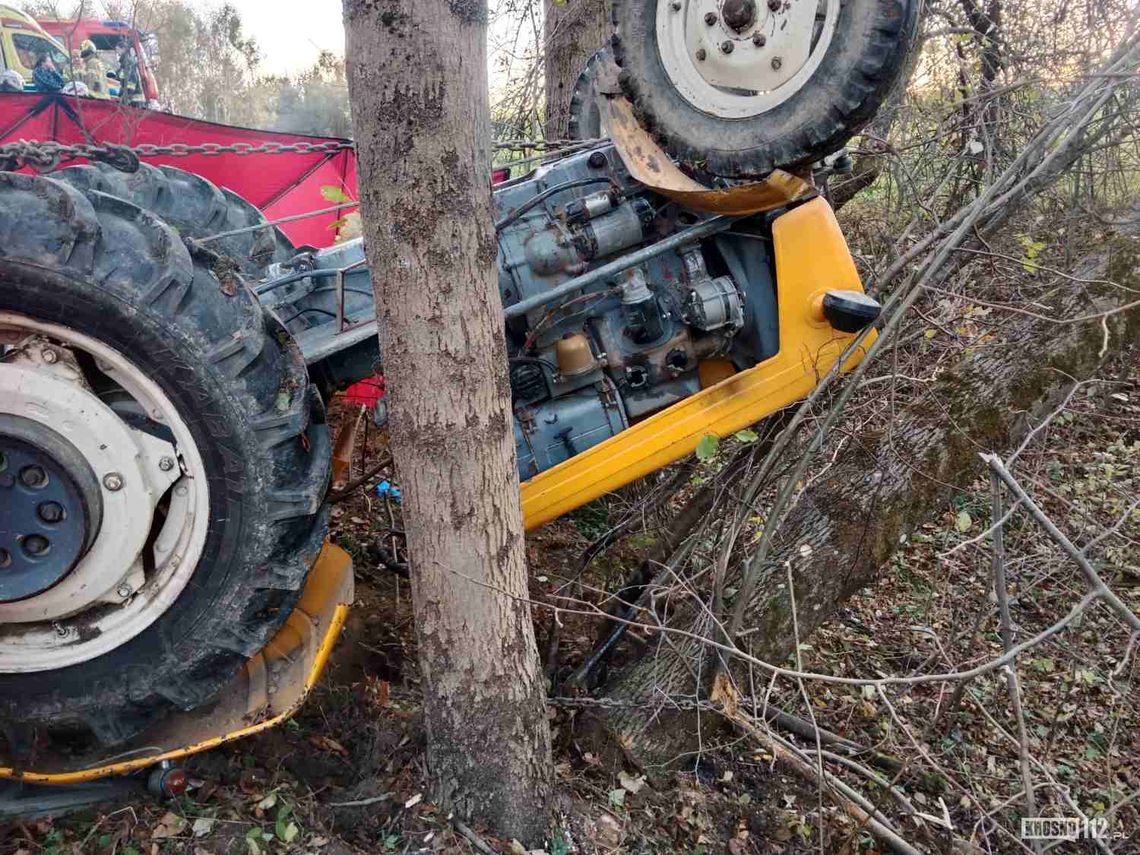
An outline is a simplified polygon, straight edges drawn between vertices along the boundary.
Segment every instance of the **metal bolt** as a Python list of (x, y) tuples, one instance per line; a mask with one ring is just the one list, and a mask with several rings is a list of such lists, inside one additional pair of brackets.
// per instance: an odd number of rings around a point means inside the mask
[(696, 59), (699, 61), (705, 61), (707, 57), (706, 49), (701, 48), (696, 51)]
[(58, 502), (46, 502), (39, 505), (37, 509), (37, 514), (42, 521), (46, 523), (56, 523), (60, 521), (64, 518), (64, 509)]
[(44, 470), (39, 466), (33, 465), (28, 466), (21, 470), (20, 475), (21, 482), (27, 487), (36, 488), (44, 486), (47, 482), (47, 476)]
[(70, 633), (68, 628), (60, 624), (54, 624), (55, 631), (58, 637), (63, 638), (67, 637)]
[(756, 32), (753, 36), (752, 40), (754, 45), (758, 47), (763, 47), (766, 43), (766, 36), (760, 32)]
[(50, 545), (47, 539), (39, 535), (29, 535), (23, 539), (23, 548), (26, 553), (31, 556), (39, 556), (45, 554), (49, 549)]
[(158, 465), (160, 470), (164, 472), (169, 472), (174, 468), (175, 464), (174, 459), (168, 456), (160, 458)]
[(121, 599), (127, 599), (133, 594), (133, 590), (129, 584), (124, 583), (119, 585), (116, 592)]
[(771, 63), (771, 68), (778, 71), (782, 65), (782, 59), (778, 56), (772, 58)]
[(720, 46), (722, 51), (726, 54), (731, 54), (734, 50), (734, 43), (730, 40), (726, 40)]
[(59, 354), (54, 350), (50, 348), (44, 348), (41, 353), (43, 361), (48, 364), (55, 364), (59, 358)]
[(709, 26), (715, 25), (718, 21), (718, 17), (716, 13), (710, 11), (704, 15), (704, 19), (705, 23)]
[(107, 473), (103, 478), (103, 484), (106, 489), (113, 492), (122, 489), (124, 483), (121, 475), (116, 472)]
[(10, 565), (12, 561), (10, 553), (6, 549), (0, 548), (0, 568), (4, 568)]
[(769, 9), (773, 12), (776, 12), (780, 10), (782, 5), (782, 0), (768, 0), (767, 4)]

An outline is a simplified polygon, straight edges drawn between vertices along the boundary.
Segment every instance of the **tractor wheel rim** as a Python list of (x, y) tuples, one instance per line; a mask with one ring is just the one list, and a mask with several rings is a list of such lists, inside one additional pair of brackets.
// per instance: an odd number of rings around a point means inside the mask
[(801, 90), (820, 65), (834, 36), (841, 0), (671, 0), (658, 0), (656, 31), (659, 56), (666, 73), (681, 96), (700, 111), (724, 119), (748, 119), (770, 111)]
[[(0, 442), (28, 457), (39, 453), (64, 492), (52, 499), (64, 508), (39, 510), (44, 503), (32, 490), (6, 488), (5, 472), (0, 471), (0, 502), (7, 518), (21, 520), (20, 526), (0, 526), (0, 548), (23, 551), (30, 535), (50, 540), (62, 532), (56, 564), (23, 586), (0, 584), (0, 673), (42, 672), (72, 666), (100, 657), (135, 638), (165, 613), (184, 591), (202, 555), (209, 523), (209, 495), (203, 460), (189, 428), (167, 395), (148, 375), (115, 348), (74, 330), (14, 313), (0, 314), (0, 391)], [(99, 396), (86, 380), (93, 364), (104, 387)], [(81, 522), (83, 543), (74, 559), (63, 547), (73, 548)], [(52, 559), (51, 548), (30, 553), (32, 558)], [(35, 518), (24, 505), (36, 501)]]

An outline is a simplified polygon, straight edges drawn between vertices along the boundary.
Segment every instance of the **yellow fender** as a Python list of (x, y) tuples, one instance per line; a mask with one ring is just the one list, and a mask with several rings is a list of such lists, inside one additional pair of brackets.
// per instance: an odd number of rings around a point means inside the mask
[[(824, 320), (821, 308), (823, 294), (829, 290), (863, 291), (855, 265), (831, 207), (818, 196), (778, 217), (772, 225), (779, 318), (780, 350), (775, 356), (747, 370), (741, 371), (654, 415), (606, 441), (522, 483), (521, 492), (525, 526), (529, 530), (691, 454), (704, 435), (728, 436), (808, 395), (857, 336), (836, 331)], [(873, 331), (843, 366), (846, 371), (856, 366), (874, 339)]]

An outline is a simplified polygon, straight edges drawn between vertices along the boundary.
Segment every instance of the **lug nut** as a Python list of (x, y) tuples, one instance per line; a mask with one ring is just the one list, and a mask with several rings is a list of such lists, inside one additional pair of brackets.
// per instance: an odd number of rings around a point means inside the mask
[(22, 545), (25, 552), (31, 556), (39, 556), (44, 554), (50, 549), (50, 544), (47, 539), (39, 535), (29, 535), (23, 539)]
[(59, 354), (54, 349), (48, 348), (44, 348), (41, 353), (43, 361), (48, 364), (55, 364), (59, 358)]
[(705, 61), (707, 57), (707, 51), (703, 48), (701, 48), (696, 51), (696, 59), (699, 61)]
[(20, 473), (20, 479), (23, 484), (30, 488), (40, 488), (46, 485), (47, 481), (47, 475), (43, 468), (36, 465), (31, 465), (23, 468)]
[(734, 50), (734, 43), (730, 40), (726, 40), (720, 46), (722, 51), (726, 54), (731, 54)]
[(122, 599), (127, 599), (133, 594), (133, 590), (129, 584), (124, 583), (118, 586), (116, 593)]
[(103, 476), (103, 484), (106, 489), (113, 492), (120, 490), (123, 486), (123, 481), (122, 477), (119, 473), (113, 472)]
[(718, 17), (716, 13), (710, 11), (704, 15), (704, 20), (707, 26), (711, 26), (715, 25), (718, 21)]
[(169, 472), (174, 468), (175, 464), (174, 459), (168, 456), (164, 456), (159, 461), (158, 465), (160, 470), (164, 472)]
[(766, 36), (759, 32), (758, 32), (753, 35), (752, 40), (754, 45), (758, 47), (763, 47), (766, 43)]
[(57, 623), (53, 625), (57, 636), (61, 638), (66, 638), (70, 634), (70, 630), (66, 627)]
[(776, 71), (780, 69), (782, 65), (782, 59), (777, 56), (772, 58), (771, 63), (771, 68)]
[(12, 562), (11, 556), (7, 549), (1, 548), (0, 547), (0, 568), (7, 568)]
[(58, 502), (46, 502), (40, 504), (37, 509), (37, 514), (42, 521), (46, 523), (57, 523), (64, 519), (64, 509)]
[(675, 0), (671, 5), (672, 11), (680, 11), (683, 5), (681, 0)]
[(782, 0), (768, 0), (767, 6), (772, 12), (776, 12), (780, 10), (782, 5)]

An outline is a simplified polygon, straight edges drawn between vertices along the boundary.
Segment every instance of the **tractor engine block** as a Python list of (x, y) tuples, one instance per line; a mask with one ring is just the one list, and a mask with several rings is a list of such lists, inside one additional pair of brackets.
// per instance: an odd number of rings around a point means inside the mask
[[(638, 251), (701, 225), (703, 218), (652, 192), (631, 178), (611, 144), (554, 161), (494, 189), (500, 294), (503, 303), (520, 477), (524, 481), (621, 432), (632, 424), (701, 390), (701, 363), (724, 360), (740, 371), (775, 354), (779, 347), (770, 226), (771, 214), (736, 220), (714, 234), (700, 234), (642, 258)], [(301, 252), (288, 263), (273, 265), (256, 291), (300, 342), (313, 376), (328, 392), (376, 372), (382, 365), (374, 331), (373, 295), (361, 239), (322, 250)], [(588, 273), (627, 258), (632, 262), (612, 276), (590, 277)], [(581, 288), (565, 291), (568, 282), (586, 280)]]

